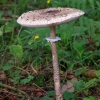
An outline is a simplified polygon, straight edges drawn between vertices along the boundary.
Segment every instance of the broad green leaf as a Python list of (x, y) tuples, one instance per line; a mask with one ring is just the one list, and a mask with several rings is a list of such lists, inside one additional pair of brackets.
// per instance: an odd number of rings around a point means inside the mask
[(92, 96), (87, 97), (83, 98), (83, 100), (94, 100), (96, 99)]
[(30, 76), (27, 77), (27, 78), (20, 80), (20, 83), (23, 84), (29, 83), (34, 77), (30, 75)]
[(10, 65), (5, 65), (7, 66), (3, 66), (2, 69), (6, 71), (7, 70), (9, 70), (14, 67)]
[(83, 100), (91, 100), (88, 98), (83, 98)]
[(25, 84), (30, 82), (30, 80), (26, 78), (25, 79), (21, 79), (20, 82), (21, 84)]
[(96, 99), (92, 96), (90, 96), (89, 98), (90, 100), (94, 100)]
[(63, 95), (64, 99), (67, 100), (72, 100), (70, 99), (74, 98), (74, 94), (70, 92), (66, 91), (65, 91)]
[(79, 80), (81, 81), (78, 81), (74, 83), (74, 87), (76, 90), (77, 91), (82, 90), (80, 89), (84, 88), (85, 82), (83, 80)]
[(33, 45), (31, 44), (35, 41), (32, 39), (30, 40), (29, 40), (28, 44), (31, 45)]
[(28, 79), (32, 80), (34, 77), (35, 76), (30, 75), (29, 74)]
[(48, 91), (47, 94), (49, 96), (54, 96), (55, 95), (55, 91)]
[(20, 76), (16, 76), (13, 78), (14, 82), (13, 84), (18, 84), (20, 79)]
[(11, 45), (9, 48), (11, 53), (15, 58), (20, 59), (22, 58), (23, 54), (23, 50), (22, 46), (18, 45)]
[(40, 86), (43, 86), (44, 82), (43, 84), (43, 76), (40, 76), (36, 77), (35, 83)]

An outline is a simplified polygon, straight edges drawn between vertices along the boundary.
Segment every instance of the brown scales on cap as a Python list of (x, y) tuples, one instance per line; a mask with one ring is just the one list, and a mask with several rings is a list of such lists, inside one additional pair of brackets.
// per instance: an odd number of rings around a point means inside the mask
[(74, 20), (78, 18), (84, 14), (84, 12), (80, 10), (69, 8), (47, 8), (49, 9), (36, 10), (27, 12), (23, 14), (18, 18), (17, 22), (23, 26), (32, 27), (45, 27), (55, 25), (57, 25), (68, 22), (72, 20)]

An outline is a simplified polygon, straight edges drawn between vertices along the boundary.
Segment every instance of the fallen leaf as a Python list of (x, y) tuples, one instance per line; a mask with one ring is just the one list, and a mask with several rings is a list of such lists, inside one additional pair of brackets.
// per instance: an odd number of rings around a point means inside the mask
[(67, 90), (69, 92), (74, 92), (74, 90), (73, 83), (68, 81), (67, 84), (63, 85), (61, 91), (62, 89), (62, 93), (63, 93)]
[(62, 89), (62, 93), (63, 93), (67, 90), (69, 92), (74, 92), (75, 90), (73, 85), (75, 81), (76, 83), (77, 79), (77, 78), (74, 77), (70, 80), (72, 81), (69, 81), (65, 84), (63, 85), (61, 91)]

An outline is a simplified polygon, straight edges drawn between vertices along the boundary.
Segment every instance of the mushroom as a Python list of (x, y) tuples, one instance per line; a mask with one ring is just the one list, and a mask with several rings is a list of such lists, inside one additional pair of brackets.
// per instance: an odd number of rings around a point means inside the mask
[(60, 79), (59, 70), (58, 63), (58, 59), (56, 47), (56, 41), (61, 40), (58, 36), (57, 38), (56, 35), (55, 30), (56, 32), (55, 26), (60, 24), (69, 22), (73, 20), (77, 19), (84, 14), (84, 12), (80, 10), (71, 8), (46, 8), (48, 9), (36, 10), (27, 12), (21, 15), (17, 20), (17, 22), (23, 26), (30, 27), (50, 27), (50, 37), (45, 39), (47, 39), (47, 40), (51, 42), (52, 48), (52, 53), (53, 67), (54, 73), (53, 71), (54, 75), (54, 83), (56, 95), (56, 100), (63, 100), (62, 94), (61, 92)]

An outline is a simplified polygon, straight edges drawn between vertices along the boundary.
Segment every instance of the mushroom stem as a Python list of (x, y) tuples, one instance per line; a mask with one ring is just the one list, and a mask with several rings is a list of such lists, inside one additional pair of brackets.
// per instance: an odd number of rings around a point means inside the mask
[[(54, 76), (54, 83), (56, 96), (56, 100), (63, 100), (62, 94), (61, 91), (60, 78), (59, 72), (58, 59), (56, 46), (56, 42), (51, 42), (52, 50), (52, 55), (53, 65), (53, 69), (54, 73), (53, 71), (54, 75), (53, 78)], [(50, 29), (50, 37), (51, 39), (55, 39), (56, 37), (55, 30), (55, 26), (51, 26)]]

